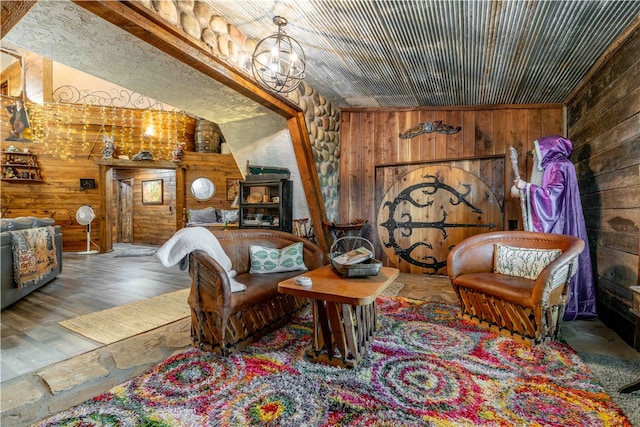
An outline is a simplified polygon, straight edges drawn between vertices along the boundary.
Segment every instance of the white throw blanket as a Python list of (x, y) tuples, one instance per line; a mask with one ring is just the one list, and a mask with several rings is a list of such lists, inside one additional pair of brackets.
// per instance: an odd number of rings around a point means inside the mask
[(177, 232), (157, 251), (156, 255), (165, 267), (172, 267), (181, 262), (181, 269), (185, 269), (188, 261), (188, 255), (192, 252), (198, 250), (204, 251), (221, 265), (227, 273), (232, 293), (246, 290), (246, 285), (235, 281), (236, 271), (231, 269), (232, 265), (231, 261), (222, 248), (217, 238), (207, 229), (203, 227), (186, 227)]

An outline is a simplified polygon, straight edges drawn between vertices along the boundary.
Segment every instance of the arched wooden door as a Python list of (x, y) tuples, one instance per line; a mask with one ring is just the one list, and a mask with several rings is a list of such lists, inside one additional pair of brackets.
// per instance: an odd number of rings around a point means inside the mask
[(404, 175), (388, 188), (379, 206), (377, 218), (377, 230), (380, 243), (385, 254), (391, 262), (403, 272), (447, 275), (446, 260), (450, 249), (465, 238), (483, 232), (502, 229), (503, 216), (499, 200), (489, 186), (475, 175), (462, 169), (443, 165), (421, 167)]

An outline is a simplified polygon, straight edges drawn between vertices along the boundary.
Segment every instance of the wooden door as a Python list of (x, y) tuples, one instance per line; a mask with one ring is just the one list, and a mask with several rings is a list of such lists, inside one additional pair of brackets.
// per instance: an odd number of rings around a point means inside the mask
[(483, 232), (502, 229), (503, 217), (499, 199), (487, 184), (477, 176), (463, 169), (444, 165), (420, 167), (401, 177), (387, 189), (378, 210), (377, 229), (380, 244), (389, 261), (404, 272), (447, 275), (446, 261), (450, 249), (465, 238)]
[(133, 179), (119, 180), (119, 188), (117, 201), (118, 209), (116, 222), (117, 228), (115, 235), (117, 236), (117, 241), (121, 243), (132, 243), (133, 241), (132, 219), (133, 213)]

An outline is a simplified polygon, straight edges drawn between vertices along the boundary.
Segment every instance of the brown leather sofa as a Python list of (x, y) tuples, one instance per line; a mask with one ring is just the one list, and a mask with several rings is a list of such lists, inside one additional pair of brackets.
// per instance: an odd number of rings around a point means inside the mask
[[(454, 289), (458, 296), (461, 308), (460, 316), (504, 335), (529, 344), (537, 344), (544, 341), (557, 339), (566, 303), (569, 283), (576, 270), (578, 257), (585, 247), (584, 241), (576, 237), (563, 235), (520, 231), (499, 231), (479, 234), (463, 240), (451, 250), (448, 256), (449, 275)], [(494, 273), (494, 247), (496, 243), (521, 248), (550, 249), (561, 249), (563, 253), (545, 267), (535, 280), (503, 274)]]
[(305, 273), (298, 271), (258, 274), (249, 273), (250, 267), (249, 245), (257, 245), (280, 249), (297, 242), (303, 242), (303, 256), (305, 264), (309, 270), (324, 266), (325, 258), (323, 251), (316, 245), (295, 235), (275, 230), (257, 229), (235, 229), (231, 230), (211, 230), (231, 260), (233, 269), (237, 272), (236, 281), (246, 285), (247, 289), (241, 292), (231, 292), (228, 275), (218, 262), (202, 251), (194, 251), (189, 256), (189, 271), (192, 278), (191, 291), (188, 300), (191, 310), (192, 323), (191, 334), (193, 345), (207, 351), (215, 351), (227, 355), (242, 349), (264, 335), (275, 330), (288, 322), (293, 314), (308, 303), (306, 299), (278, 293), (277, 286), (280, 281)]

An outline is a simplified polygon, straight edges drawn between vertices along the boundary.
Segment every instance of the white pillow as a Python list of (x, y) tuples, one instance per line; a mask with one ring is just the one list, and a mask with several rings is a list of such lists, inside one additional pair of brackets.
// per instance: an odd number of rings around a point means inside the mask
[(249, 273), (270, 273), (303, 270), (304, 271), (309, 270), (304, 263), (303, 256), (303, 242), (298, 242), (281, 249), (251, 245), (249, 247), (251, 265)]
[(494, 272), (507, 275), (526, 278), (535, 280), (543, 269), (559, 256), (563, 252), (559, 249), (553, 249), (547, 250), (543, 249), (523, 248), (515, 247), (499, 244), (494, 244)]

